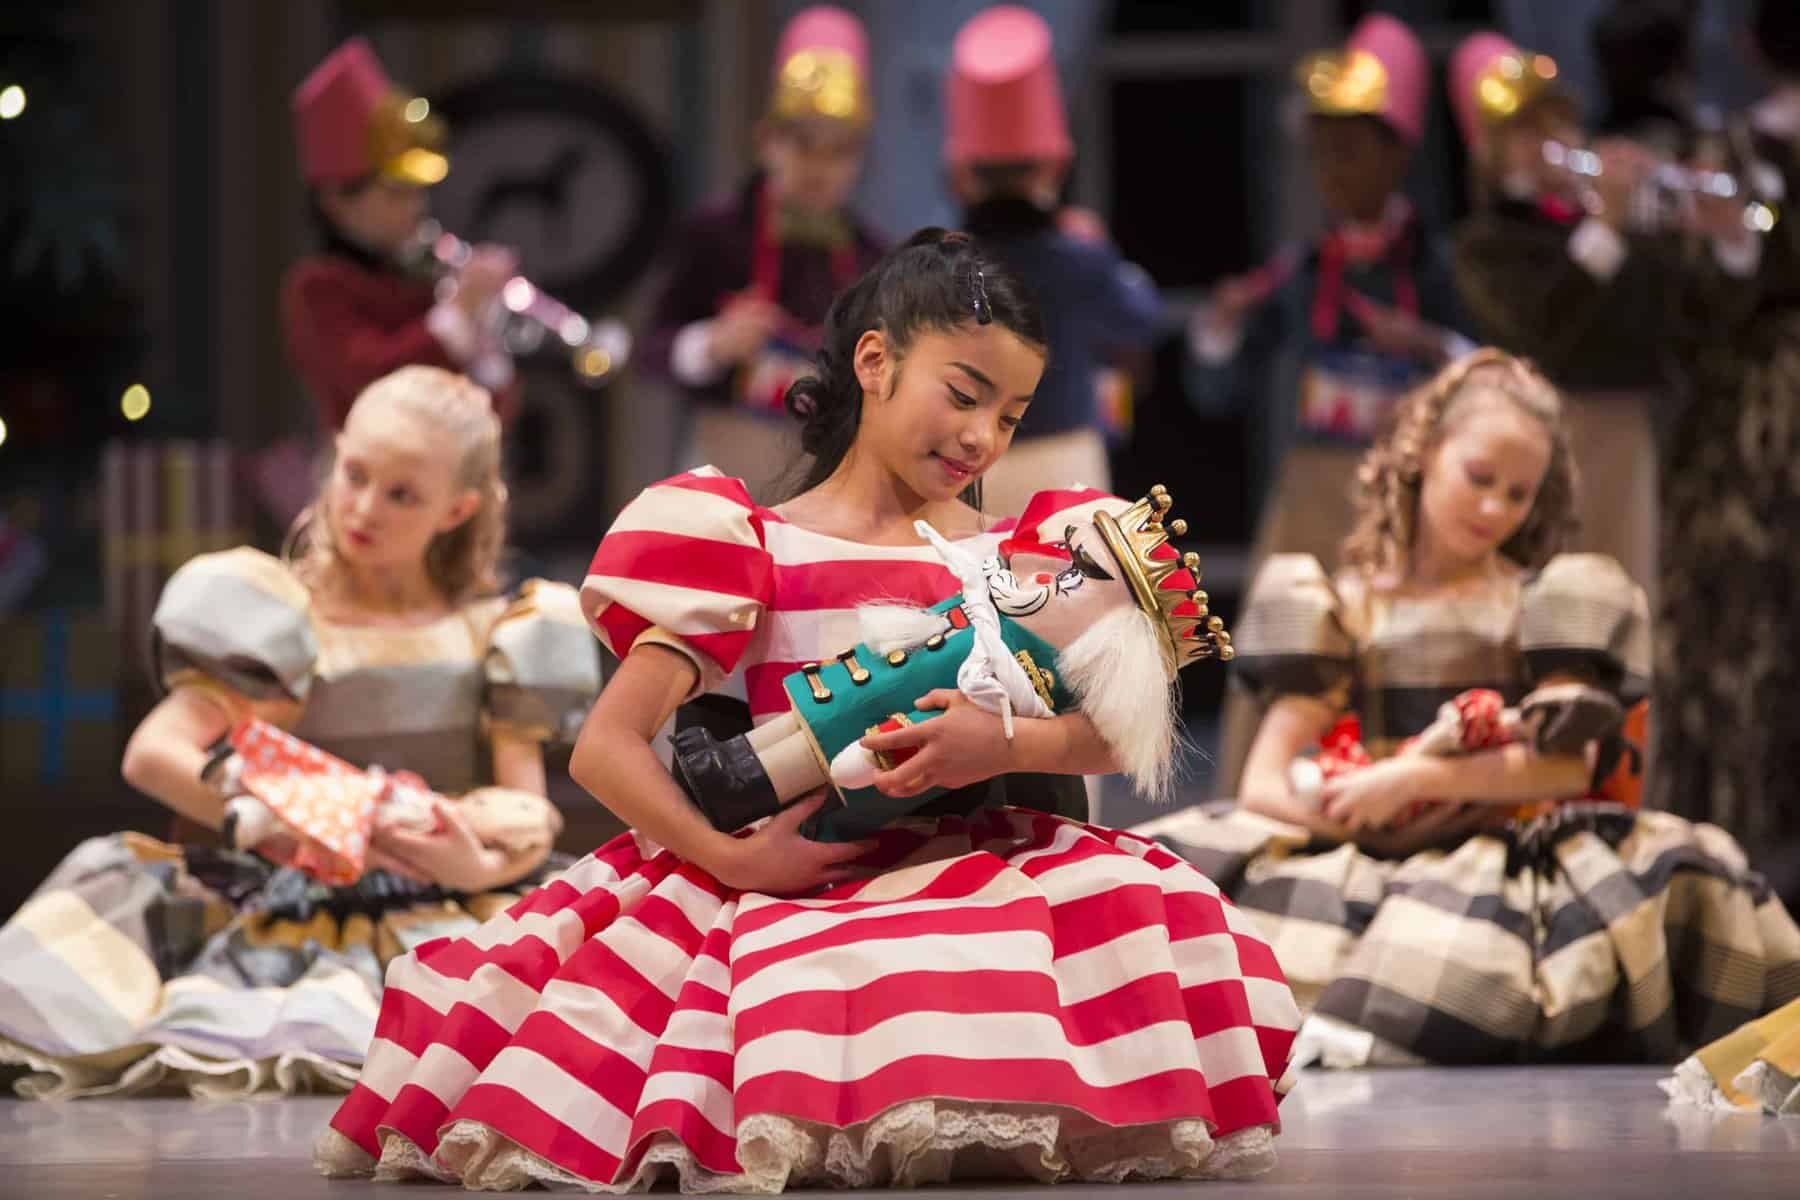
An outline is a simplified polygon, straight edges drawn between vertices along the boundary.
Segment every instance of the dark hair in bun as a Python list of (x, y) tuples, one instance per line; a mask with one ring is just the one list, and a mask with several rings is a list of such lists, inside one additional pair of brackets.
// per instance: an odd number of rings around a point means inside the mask
[[(801, 422), (801, 445), (805, 456), (789, 476), (799, 475), (789, 494), (804, 492), (824, 482), (838, 468), (858, 434), (863, 395), (852, 365), (856, 343), (871, 329), (883, 332), (893, 355), (902, 356), (920, 332), (946, 332), (968, 323), (999, 325), (1035, 346), (1045, 346), (1046, 336), (1042, 316), (1015, 276), (984, 254), (969, 235), (932, 227), (919, 230), (836, 297), (827, 315), (815, 373), (795, 381), (784, 398), (787, 411)], [(979, 508), (979, 481), (963, 495)]]

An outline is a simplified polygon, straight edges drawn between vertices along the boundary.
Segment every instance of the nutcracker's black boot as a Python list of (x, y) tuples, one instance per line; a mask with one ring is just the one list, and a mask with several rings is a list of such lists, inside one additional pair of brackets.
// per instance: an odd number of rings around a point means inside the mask
[(693, 726), (676, 732), (672, 740), (674, 751), (673, 776), (714, 827), (730, 833), (780, 810), (774, 786), (744, 734), (720, 742), (705, 727)]

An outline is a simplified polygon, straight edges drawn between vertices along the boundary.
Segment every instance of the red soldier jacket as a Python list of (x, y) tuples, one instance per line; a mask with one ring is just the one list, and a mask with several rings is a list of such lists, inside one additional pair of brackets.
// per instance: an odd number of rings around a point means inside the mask
[[(283, 322), (289, 356), (317, 405), (321, 430), (341, 430), (352, 404), (364, 387), (394, 370), (409, 364), (433, 365), (456, 371), (463, 368), (427, 327), (426, 318), (435, 301), (431, 284), (410, 277), (360, 250), (334, 239), (323, 252), (301, 259), (288, 272), (282, 292)], [(510, 420), (518, 404), (517, 380), (494, 397), (496, 409), (503, 422)]]

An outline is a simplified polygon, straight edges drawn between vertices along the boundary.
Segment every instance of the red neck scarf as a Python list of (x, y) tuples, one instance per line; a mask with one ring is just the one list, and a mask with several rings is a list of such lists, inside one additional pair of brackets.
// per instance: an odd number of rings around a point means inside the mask
[(1411, 269), (1416, 252), (1416, 234), (1411, 205), (1402, 197), (1394, 196), (1380, 222), (1372, 226), (1341, 225), (1325, 236), (1319, 248), (1319, 272), (1310, 321), (1315, 339), (1327, 343), (1336, 336), (1347, 291), (1344, 275), (1346, 264), (1365, 265), (1385, 260), (1394, 275), (1395, 305), (1410, 315), (1418, 315), (1418, 297)]
[[(765, 299), (779, 303), (783, 246), (777, 234), (777, 212), (772, 186), (765, 181), (758, 192), (751, 250), (751, 275), (749, 290)], [(855, 240), (853, 234), (832, 250), (831, 264), (834, 294), (848, 287), (857, 276)], [(799, 328), (816, 329), (796, 321), (794, 325)]]

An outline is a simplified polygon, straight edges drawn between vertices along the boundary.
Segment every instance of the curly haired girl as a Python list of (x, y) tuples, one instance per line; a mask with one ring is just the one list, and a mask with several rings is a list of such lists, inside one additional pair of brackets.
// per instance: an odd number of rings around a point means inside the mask
[[(1343, 562), (1381, 586), (1400, 586), (1407, 576), (1461, 565), (1488, 568), (1504, 563), (1528, 570), (1542, 568), (1575, 531), (1576, 469), (1557, 391), (1529, 362), (1488, 348), (1466, 356), (1405, 397), (1396, 408), (1391, 429), (1368, 452), (1358, 470), (1354, 522), (1343, 548)], [(1524, 475), (1536, 475), (1529, 487), (1522, 478), (1503, 491), (1492, 485), (1496, 465), (1485, 459), (1506, 453)], [(1458, 532), (1483, 534), (1508, 530), (1497, 544), (1478, 536), (1472, 544)], [(1445, 458), (1461, 464), (1461, 470), (1427, 471)], [(1428, 473), (1438, 482), (1429, 494), (1424, 488)]]
[[(1591, 718), (1618, 719), (1648, 688), (1649, 628), (1643, 592), (1611, 558), (1559, 551), (1572, 532), (1576, 477), (1558, 395), (1530, 363), (1492, 349), (1468, 355), (1406, 398), (1361, 467), (1355, 525), (1335, 576), (1308, 555), (1276, 556), (1259, 576), (1237, 630), (1237, 668), (1267, 702), (1233, 813), (1192, 809), (1139, 828), (1174, 846), (1260, 918), (1309, 1017), (1297, 1055), (1346, 1066), (1380, 1062), (1506, 1062), (1548, 1057), (1667, 1060), (1800, 991), (1800, 930), (1721, 831), (1593, 796), (1593, 749), (1617, 728)], [(1581, 720), (1546, 719), (1572, 736), (1514, 742), (1448, 757), (1396, 752), (1433, 723), (1445, 703), (1477, 688), (1497, 693), (1505, 704), (1582, 706)], [(1329, 778), (1310, 797), (1289, 768), (1350, 716), (1359, 718), (1370, 765)]]

